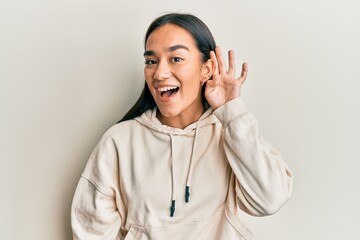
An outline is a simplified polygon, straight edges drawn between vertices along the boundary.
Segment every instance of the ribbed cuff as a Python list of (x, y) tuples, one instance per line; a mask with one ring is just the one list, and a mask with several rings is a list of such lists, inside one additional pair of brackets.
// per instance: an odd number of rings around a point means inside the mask
[(228, 126), (231, 121), (244, 114), (248, 112), (244, 103), (241, 98), (242, 97), (238, 97), (228, 102), (221, 106), (213, 112), (215, 116), (219, 119), (224, 128)]

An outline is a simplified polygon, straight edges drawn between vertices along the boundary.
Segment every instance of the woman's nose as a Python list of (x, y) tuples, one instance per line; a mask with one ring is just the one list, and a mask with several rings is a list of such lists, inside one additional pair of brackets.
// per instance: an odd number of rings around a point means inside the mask
[(163, 80), (167, 79), (171, 76), (171, 72), (167, 62), (165, 61), (160, 61), (157, 66), (156, 70), (153, 77), (157, 80)]

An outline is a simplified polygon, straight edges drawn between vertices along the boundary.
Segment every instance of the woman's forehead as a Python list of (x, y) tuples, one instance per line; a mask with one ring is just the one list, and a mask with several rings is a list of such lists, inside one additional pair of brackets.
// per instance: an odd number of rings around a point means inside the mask
[(196, 47), (195, 41), (192, 36), (188, 31), (183, 28), (173, 24), (166, 24), (160, 27), (159, 27), (150, 34), (146, 42), (146, 50), (165, 50), (174, 47), (179, 46), (183, 46), (189, 50)]

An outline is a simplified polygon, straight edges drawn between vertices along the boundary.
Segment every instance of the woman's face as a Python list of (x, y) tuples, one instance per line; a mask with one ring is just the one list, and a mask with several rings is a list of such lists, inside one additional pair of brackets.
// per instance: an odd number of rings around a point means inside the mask
[(146, 43), (144, 56), (145, 58), (145, 64), (144, 73), (147, 84), (160, 112), (159, 119), (171, 126), (171, 122), (188, 122), (187, 124), (194, 122), (199, 118), (204, 110), (202, 103), (201, 90), (201, 79), (207, 71), (206, 64), (202, 62), (202, 54), (198, 49), (194, 40), (190, 33), (178, 26), (171, 24), (165, 24), (152, 32), (149, 36)]

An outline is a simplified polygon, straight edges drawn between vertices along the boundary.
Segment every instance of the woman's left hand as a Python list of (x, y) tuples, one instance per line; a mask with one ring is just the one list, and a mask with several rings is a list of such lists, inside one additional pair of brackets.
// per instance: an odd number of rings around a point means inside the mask
[(246, 79), (248, 68), (247, 63), (243, 63), (241, 75), (237, 79), (235, 76), (235, 58), (234, 53), (231, 49), (228, 53), (229, 68), (226, 71), (226, 65), (223, 59), (220, 47), (216, 46), (215, 51), (211, 51), (210, 56), (215, 64), (214, 68), (214, 72), (211, 79), (207, 81), (205, 91), (205, 97), (210, 105), (214, 110), (221, 106), (227, 102), (240, 96), (240, 92), (242, 84)]

